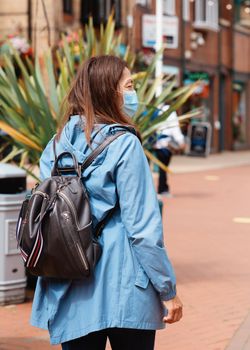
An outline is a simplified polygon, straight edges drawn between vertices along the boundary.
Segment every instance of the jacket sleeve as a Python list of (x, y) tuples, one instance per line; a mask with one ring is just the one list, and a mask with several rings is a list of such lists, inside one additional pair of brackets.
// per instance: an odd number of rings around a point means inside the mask
[(52, 138), (47, 145), (44, 150), (41, 156), (40, 161), (40, 180), (42, 180), (42, 181), (51, 176), (52, 164), (50, 160), (51, 158), (52, 146), (53, 138)]
[(137, 137), (131, 134), (126, 134), (126, 136), (120, 137), (124, 140), (119, 151), (120, 155), (116, 168), (115, 177), (121, 212), (121, 218), (129, 237), (137, 259), (146, 273), (154, 287), (160, 294), (161, 300), (168, 300), (173, 298), (176, 294), (176, 284), (175, 275), (164, 246), (162, 222), (159, 205), (147, 159), (145, 155), (142, 147)]

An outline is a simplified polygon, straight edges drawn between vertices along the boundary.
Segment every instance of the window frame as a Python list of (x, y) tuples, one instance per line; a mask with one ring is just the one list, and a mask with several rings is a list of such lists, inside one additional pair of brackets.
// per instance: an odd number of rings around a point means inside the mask
[(88, 22), (89, 15), (92, 14), (93, 16), (93, 22), (95, 27), (99, 27), (101, 23), (105, 24), (108, 20), (108, 18), (111, 13), (112, 7), (114, 7), (115, 11), (115, 18), (114, 16), (116, 28), (120, 28), (122, 26), (122, 22), (121, 13), (122, 9), (121, 0), (93, 0), (90, 2), (86, 2), (86, 0), (81, 0), (81, 23), (83, 24), (87, 24)]
[(71, 16), (73, 15), (73, 1), (71, 0), (63, 0), (63, 14)]
[(218, 0), (213, 0), (214, 4), (212, 5), (208, 3), (212, 0), (196, 0), (195, 3), (195, 11), (194, 22), (193, 24), (195, 28), (200, 29), (208, 29), (218, 31), (219, 29), (219, 4)]
[(176, 1), (174, 0), (163, 0), (163, 14), (169, 16), (175, 16), (176, 14)]

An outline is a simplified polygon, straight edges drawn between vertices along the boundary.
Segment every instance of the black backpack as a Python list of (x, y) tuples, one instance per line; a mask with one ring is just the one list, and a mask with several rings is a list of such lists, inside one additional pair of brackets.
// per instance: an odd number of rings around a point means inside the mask
[[(36, 185), (29, 196), (23, 202), (18, 219), (16, 233), (19, 248), (27, 270), (33, 275), (53, 278), (68, 279), (80, 279), (90, 277), (94, 268), (100, 257), (102, 251), (98, 239), (105, 224), (113, 213), (117, 206), (110, 211), (104, 219), (93, 229), (91, 212), (88, 194), (84, 185), (81, 179), (81, 174), (108, 145), (121, 135), (126, 131), (120, 131), (115, 134), (106, 138), (103, 143), (96, 148), (84, 162), (82, 165), (79, 165), (74, 155), (69, 152), (63, 152), (55, 159), (55, 163), (51, 173), (51, 177), (46, 179), (40, 184)], [(72, 157), (74, 166), (67, 168), (60, 168), (58, 164), (61, 159), (66, 155)], [(68, 173), (67, 176), (61, 174)]]

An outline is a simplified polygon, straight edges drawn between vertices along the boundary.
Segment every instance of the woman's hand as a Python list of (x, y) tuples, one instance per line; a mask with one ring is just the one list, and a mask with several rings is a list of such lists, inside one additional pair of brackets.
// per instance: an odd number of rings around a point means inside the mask
[(174, 298), (167, 301), (163, 301), (164, 304), (168, 311), (168, 315), (166, 316), (164, 316), (163, 321), (165, 323), (172, 323), (177, 322), (182, 318), (183, 312), (183, 305), (181, 301), (178, 296), (175, 296)]

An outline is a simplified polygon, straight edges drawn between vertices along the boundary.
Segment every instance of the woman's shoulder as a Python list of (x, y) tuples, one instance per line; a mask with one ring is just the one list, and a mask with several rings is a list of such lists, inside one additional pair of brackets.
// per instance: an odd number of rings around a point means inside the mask
[[(145, 155), (140, 141), (138, 137), (133, 133), (127, 130), (110, 144), (107, 151), (107, 156), (110, 162), (118, 166), (124, 162), (131, 165), (136, 166), (136, 164), (140, 159), (145, 157)], [(119, 132), (117, 129), (115, 132)]]
[(113, 141), (111, 145), (121, 151), (125, 149), (132, 149), (133, 147), (137, 147), (142, 148), (141, 143), (138, 137), (135, 132), (133, 132), (131, 127), (126, 127), (120, 126), (122, 127), (116, 127), (115, 129), (111, 129), (111, 133), (110, 131), (108, 135), (114, 135), (120, 132), (122, 132), (122, 134)]

